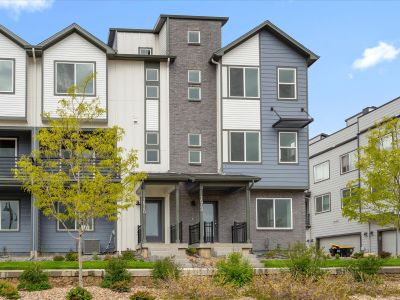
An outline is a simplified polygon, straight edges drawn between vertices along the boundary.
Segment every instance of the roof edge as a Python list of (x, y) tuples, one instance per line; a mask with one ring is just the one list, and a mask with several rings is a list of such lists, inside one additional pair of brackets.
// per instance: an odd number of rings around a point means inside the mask
[(21, 47), (24, 48), (30, 45), (30, 44), (26, 41), (10, 30), (6, 27), (0, 24), (0, 32), (12, 41)]

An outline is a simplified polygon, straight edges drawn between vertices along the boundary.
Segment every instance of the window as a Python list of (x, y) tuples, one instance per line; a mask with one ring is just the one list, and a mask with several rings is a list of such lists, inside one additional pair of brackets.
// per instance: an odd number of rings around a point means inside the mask
[(158, 163), (159, 161), (159, 150), (157, 149), (147, 149), (146, 152), (146, 163)]
[(278, 68), (278, 98), (281, 99), (295, 99), (297, 98), (296, 75), (296, 69), (294, 68)]
[(357, 187), (355, 186), (351, 187), (353, 188), (345, 188), (341, 189), (341, 205), (343, 208), (343, 199), (351, 196), (352, 194), (353, 189)]
[(14, 60), (10, 59), (0, 59), (0, 93), (13, 93), (14, 91)]
[(158, 145), (159, 143), (159, 137), (158, 133), (146, 133), (146, 145)]
[(266, 199), (257, 199), (256, 203), (257, 219), (257, 229), (292, 229), (292, 199), (288, 198)]
[(188, 157), (189, 163), (190, 164), (201, 164), (201, 151), (194, 151), (190, 150), (189, 153)]
[(0, 158), (15, 157), (17, 156), (17, 139), (15, 138), (0, 138)]
[(297, 132), (279, 132), (279, 162), (282, 163), (296, 163), (298, 162), (297, 157)]
[(314, 183), (321, 182), (321, 181), (329, 179), (330, 175), (330, 165), (329, 161), (327, 161), (320, 164), (314, 166)]
[(255, 98), (259, 97), (259, 72), (258, 68), (254, 68), (246, 67), (245, 68), (239, 67), (229, 67), (229, 92), (230, 96), (235, 97), (240, 97)]
[(318, 196), (315, 197), (315, 209), (316, 213), (320, 213), (329, 212), (330, 210), (331, 203), (330, 202), (330, 193)]
[(159, 92), (158, 94), (159, 90), (158, 86), (146, 86), (146, 98), (158, 98)]
[(201, 83), (201, 71), (199, 70), (188, 70), (188, 83), (199, 84)]
[(200, 147), (201, 145), (201, 134), (193, 134), (189, 133), (188, 136), (188, 146), (193, 147)]
[[(78, 222), (74, 219), (69, 219), (71, 220), (66, 220), (62, 222), (58, 221), (57, 224), (57, 230), (60, 231), (64, 231), (71, 230), (75, 231), (79, 230), (79, 226)], [(65, 206), (60, 203), (57, 204), (58, 213), (61, 214), (67, 213), (66, 208)], [(86, 225), (86, 231), (94, 231), (94, 221), (92, 218), (89, 223), (89, 224)]]
[(188, 31), (188, 44), (200, 44), (200, 31)]
[[(94, 63), (83, 63), (61, 62), (56, 62), (56, 94), (64, 95), (68, 94), (68, 90), (71, 86), (76, 85), (78, 86), (84, 83), (87, 78), (95, 73), (95, 67)], [(87, 84), (83, 91), (78, 92), (85, 95), (95, 95), (95, 85), (94, 80), (90, 80)]]
[(138, 49), (139, 55), (152, 55), (152, 48), (148, 47), (139, 47), (139, 51)]
[(230, 162), (260, 162), (260, 132), (230, 132)]
[(341, 174), (344, 174), (351, 171), (356, 170), (357, 154), (356, 150), (353, 151), (343, 155), (340, 157), (341, 169)]
[(146, 71), (146, 81), (156, 81), (160, 80), (158, 78), (159, 72), (158, 74), (158, 69), (151, 69), (147, 68)]
[(199, 87), (188, 87), (188, 99), (191, 100), (197, 101), (201, 100), (201, 88)]
[(0, 200), (0, 231), (18, 231), (19, 229), (19, 201), (17, 200)]
[(383, 150), (388, 150), (392, 149), (392, 147), (393, 139), (392, 134), (386, 134), (382, 139), (380, 145), (380, 149)]

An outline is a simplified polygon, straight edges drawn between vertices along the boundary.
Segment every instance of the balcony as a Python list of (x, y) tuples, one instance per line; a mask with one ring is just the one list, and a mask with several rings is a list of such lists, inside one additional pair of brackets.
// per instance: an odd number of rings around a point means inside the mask
[(13, 170), (14, 169), (16, 168), (19, 157), (0, 157), (0, 181), (5, 182), (15, 182)]

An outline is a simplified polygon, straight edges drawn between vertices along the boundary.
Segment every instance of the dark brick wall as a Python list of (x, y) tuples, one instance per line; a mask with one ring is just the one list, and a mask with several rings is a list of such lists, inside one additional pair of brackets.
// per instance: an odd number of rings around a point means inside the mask
[[(216, 66), (208, 62), (213, 52), (221, 47), (221, 23), (212, 21), (170, 19), (170, 54), (178, 57), (170, 66), (170, 170), (174, 172), (217, 172), (217, 113), (216, 90)], [(188, 165), (188, 154), (187, 137), (188, 133), (200, 133), (202, 138), (202, 164), (198, 166)], [(187, 91), (188, 86), (187, 79), (187, 73), (189, 69), (201, 70), (201, 78), (202, 100), (198, 102), (188, 102)], [(187, 45), (187, 34), (188, 30), (201, 31), (201, 45)]]

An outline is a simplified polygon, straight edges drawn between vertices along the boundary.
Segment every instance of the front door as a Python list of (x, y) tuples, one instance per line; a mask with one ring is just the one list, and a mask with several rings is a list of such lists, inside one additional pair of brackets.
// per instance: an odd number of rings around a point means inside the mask
[(211, 202), (204, 202), (203, 204), (203, 208), (204, 230), (204, 236), (205, 242), (217, 242), (218, 240), (218, 215), (217, 202), (213, 201), (213, 202), (209, 201)]
[(163, 238), (162, 229), (162, 200), (146, 200), (146, 236), (147, 242), (162, 242), (162, 236)]

